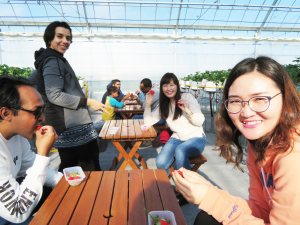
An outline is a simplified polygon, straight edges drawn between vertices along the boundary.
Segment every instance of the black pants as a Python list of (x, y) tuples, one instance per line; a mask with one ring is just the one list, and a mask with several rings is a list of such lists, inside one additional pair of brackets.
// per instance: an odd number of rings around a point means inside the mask
[(99, 151), (97, 141), (98, 140), (94, 140), (86, 144), (79, 146), (67, 148), (58, 148), (59, 155), (61, 160), (61, 163), (59, 167), (59, 171), (62, 171), (65, 167), (81, 166), (84, 171), (96, 171), (101, 170), (99, 159)]
[(43, 193), (41, 198), (39, 202), (35, 208), (32, 213), (32, 215), (39, 210), (39, 209), (45, 201), (52, 191), (52, 188), (47, 186), (43, 186)]
[(222, 223), (220, 223), (210, 215), (205, 212), (206, 211), (201, 210), (198, 214), (194, 222), (194, 225), (222, 225)]

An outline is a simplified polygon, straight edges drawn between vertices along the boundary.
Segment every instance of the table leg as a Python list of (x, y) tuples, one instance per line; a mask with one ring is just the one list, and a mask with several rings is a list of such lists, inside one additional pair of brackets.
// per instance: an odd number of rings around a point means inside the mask
[(137, 141), (137, 143), (136, 141), (131, 149), (130, 148), (129, 154), (126, 153), (128, 157), (127, 160), (123, 160), (125, 161), (121, 164), (120, 169), (125, 169), (127, 164), (129, 163), (131, 166), (130, 162), (132, 162), (134, 163), (134, 165), (135, 167), (132, 166), (133, 169), (138, 169), (138, 168), (135, 163), (133, 162), (133, 158), (137, 152), (137, 151), (142, 143), (142, 141)]
[[(142, 166), (144, 170), (145, 169), (148, 169), (147, 165), (143, 157), (142, 157), (137, 151), (134, 155), (135, 158), (138, 159), (138, 160)], [(126, 142), (124, 146), (125, 149), (129, 148), (130, 150), (132, 147), (132, 142)], [(120, 157), (120, 160), (118, 156), (118, 160), (120, 161), (121, 159)], [(138, 149), (140, 146), (139, 144), (139, 146)]]
[(211, 116), (213, 119), (213, 110), (212, 103), (213, 97), (213, 93), (209, 92), (210, 108)]
[[(121, 160), (122, 159), (122, 155), (119, 151), (119, 153), (117, 157), (114, 157), (112, 164), (110, 168), (110, 170), (115, 170), (118, 164)], [(123, 148), (126, 150), (129, 148), (130, 150), (132, 147), (132, 142), (130, 141), (126, 141)]]
[[(112, 142), (116, 148), (117, 148), (120, 153), (118, 157), (119, 160), (119, 158), (121, 159), (123, 155), (124, 161), (121, 165), (120, 169), (125, 169), (126, 165), (128, 164), (134, 169), (138, 169), (137, 165), (136, 165), (132, 159), (132, 158), (134, 154), (138, 149), (141, 143), (141, 141), (136, 142), (128, 154), (124, 148), (121, 144), (120, 142), (114, 141)], [(131, 153), (132, 151), (136, 151), (135, 152)], [(138, 146), (137, 149), (136, 148), (135, 150), (136, 146)]]
[(136, 152), (134, 156), (135, 156), (135, 159), (136, 157), (141, 164), (143, 168), (144, 169), (148, 169), (147, 165), (144, 158), (137, 152)]
[(122, 118), (125, 119), (131, 119), (133, 115), (132, 113), (128, 113), (122, 112), (124, 113), (121, 113)]
[[(119, 161), (118, 158), (119, 157), (114, 157), (113, 160), (112, 164), (109, 170), (114, 171)], [(119, 152), (119, 155), (118, 156), (121, 154)]]

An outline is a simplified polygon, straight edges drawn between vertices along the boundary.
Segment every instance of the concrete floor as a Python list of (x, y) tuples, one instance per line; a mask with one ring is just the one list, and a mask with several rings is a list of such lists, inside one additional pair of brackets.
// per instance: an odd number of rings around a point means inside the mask
[[(215, 150), (214, 142), (215, 140), (215, 134), (207, 132), (207, 138), (208, 142), (206, 146), (203, 154), (208, 158), (208, 162), (201, 166), (198, 172), (215, 185), (225, 190), (229, 191), (229, 193), (245, 198), (247, 198), (248, 180), (248, 176), (247, 172), (243, 173), (237, 169), (233, 168), (233, 164), (226, 164), (225, 160), (218, 155), (218, 151)], [(118, 153), (114, 146), (110, 143), (99, 142), (100, 147), (102, 151), (99, 156), (100, 163), (103, 170), (109, 170), (112, 160)], [(156, 149), (151, 147), (144, 147), (139, 150), (140, 153), (145, 159), (149, 168), (156, 168), (155, 159), (161, 148)], [(181, 207), (183, 211), (188, 225), (193, 225), (194, 220), (199, 210), (194, 204), (188, 204)], [(51, 163), (51, 167), (57, 168), (60, 162), (59, 157), (57, 153), (52, 153), (50, 157), (52, 158)]]

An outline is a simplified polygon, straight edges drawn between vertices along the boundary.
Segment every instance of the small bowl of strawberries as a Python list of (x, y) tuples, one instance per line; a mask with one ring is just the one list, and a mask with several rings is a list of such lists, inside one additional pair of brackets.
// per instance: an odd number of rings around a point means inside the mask
[(175, 217), (173, 212), (165, 210), (166, 211), (152, 211), (148, 213), (148, 225), (176, 225)]
[(85, 175), (81, 167), (80, 166), (76, 166), (74, 167), (70, 167), (63, 169), (64, 176), (67, 182), (72, 186), (76, 186), (80, 184), (85, 178)]

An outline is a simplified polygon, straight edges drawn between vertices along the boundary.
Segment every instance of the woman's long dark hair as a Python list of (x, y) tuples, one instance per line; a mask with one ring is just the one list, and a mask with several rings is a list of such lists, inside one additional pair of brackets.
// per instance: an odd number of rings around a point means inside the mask
[[(284, 69), (279, 63), (272, 59), (267, 57), (262, 56), (257, 58), (248, 58), (241, 61), (232, 69), (224, 87), (223, 96), (223, 103), (228, 97), (229, 89), (234, 81), (239, 77), (245, 74), (253, 71), (257, 71), (274, 81), (282, 93), (283, 103), (281, 115), (278, 123), (274, 130), (267, 135), (257, 140), (249, 141), (252, 143), (257, 156), (257, 160), (259, 161), (263, 160), (267, 150), (271, 150), (275, 153), (284, 152), (290, 148), (292, 144), (292, 136), (300, 122), (300, 99), (299, 94), (293, 82), (286, 71)], [(224, 105), (222, 103), (220, 110), (215, 119), (216, 131), (216, 145), (220, 148), (221, 152), (220, 154), (228, 161), (233, 162), (238, 166), (242, 160), (243, 154), (243, 150), (240, 143), (240, 139), (241, 133), (236, 128), (232, 122)]]
[[(177, 91), (175, 97), (175, 102), (177, 102), (181, 97), (179, 81), (175, 74), (171, 73), (167, 73), (165, 74), (164, 74), (160, 81), (160, 87), (159, 106), (160, 114), (162, 119), (167, 119), (169, 115), (170, 105), (170, 100), (168, 97), (167, 98), (163, 92), (162, 87), (165, 84), (169, 84), (172, 80), (177, 87)], [(175, 120), (180, 116), (182, 115), (182, 111), (175, 103), (175, 111), (174, 115), (173, 120)]]

